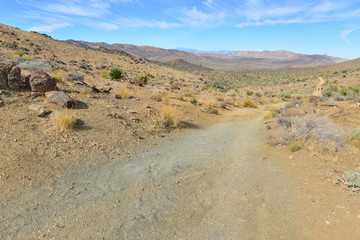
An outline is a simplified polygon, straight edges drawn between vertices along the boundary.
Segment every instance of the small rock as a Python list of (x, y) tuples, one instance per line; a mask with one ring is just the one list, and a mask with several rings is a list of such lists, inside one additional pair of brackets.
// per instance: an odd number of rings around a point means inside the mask
[(5, 105), (4, 101), (0, 100), (0, 107), (4, 107)]
[(38, 111), (37, 116), (41, 117), (45, 117), (49, 115), (49, 114), (53, 112), (52, 111), (46, 107), (45, 107), (41, 105), (35, 104), (33, 104), (29, 106), (29, 109), (34, 111)]
[(70, 108), (74, 108), (75, 106), (75, 101), (63, 91), (51, 91), (45, 93), (45, 96), (50, 104), (51, 103), (58, 105), (62, 107)]
[(9, 96), (11, 96), (11, 93), (7, 91), (1, 90), (0, 91), (0, 95)]
[(133, 110), (129, 110), (128, 112), (127, 110), (127, 113), (132, 114), (138, 114), (138, 112)]

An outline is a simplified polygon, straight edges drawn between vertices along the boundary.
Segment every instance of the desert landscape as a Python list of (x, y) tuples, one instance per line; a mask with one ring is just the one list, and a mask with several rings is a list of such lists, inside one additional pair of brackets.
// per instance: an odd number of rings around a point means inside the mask
[(217, 53), (201, 53), (133, 45), (94, 43), (73, 40), (61, 41), (36, 31), (26, 31), (0, 23), (0, 239), (8, 240), (21, 239), (232, 239), (252, 240), (259, 239), (324, 239), (356, 240), (360, 235), (360, 59), (351, 60), (323, 55), (307, 55), (284, 51)]

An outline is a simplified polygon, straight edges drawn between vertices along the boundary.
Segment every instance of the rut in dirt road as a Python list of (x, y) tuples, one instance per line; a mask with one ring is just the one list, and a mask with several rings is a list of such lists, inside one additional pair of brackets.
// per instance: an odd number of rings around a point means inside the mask
[[(7, 221), (0, 227), (1, 239), (22, 239), (27, 236), (35, 238), (41, 234), (46, 239), (177, 239), (226, 239), (247, 240), (270, 239), (304, 239), (298, 224), (298, 214), (291, 201), (291, 197), (287, 192), (287, 179), (281, 175), (281, 171), (266, 158), (266, 150), (263, 126), (259, 113), (254, 110), (256, 115), (245, 118), (245, 114), (234, 116), (222, 123), (206, 129), (196, 130), (185, 136), (174, 138), (159, 146), (149, 149), (141, 150), (131, 159), (115, 159), (105, 164), (78, 165), (67, 177), (57, 176), (56, 190), (51, 196), (45, 195), (45, 187), (38, 189), (31, 189), (23, 195), (28, 201), (19, 208), (15, 208), (22, 199), (0, 205)], [(32, 209), (34, 200), (39, 197), (43, 200)]]

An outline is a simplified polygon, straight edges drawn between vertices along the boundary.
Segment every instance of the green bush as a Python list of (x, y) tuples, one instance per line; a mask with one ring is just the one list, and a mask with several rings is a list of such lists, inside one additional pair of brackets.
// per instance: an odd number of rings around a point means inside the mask
[(290, 151), (293, 152), (299, 151), (302, 147), (300, 143), (298, 142), (291, 142), (288, 146)]
[(194, 105), (197, 105), (198, 102), (196, 98), (194, 98), (190, 100), (190, 103)]
[(122, 70), (118, 67), (112, 67), (109, 72), (108, 74), (111, 80), (118, 80), (124, 77), (124, 74)]
[(345, 96), (347, 96), (351, 94), (351, 91), (349, 87), (341, 87), (340, 92), (339, 91), (340, 95)]
[(246, 92), (247, 96), (251, 96), (255, 93), (253, 91), (249, 91), (249, 90)]
[(291, 98), (291, 94), (282, 94), (281, 97), (284, 98)]
[(323, 96), (330, 97), (334, 95), (334, 92), (330, 90), (326, 90), (323, 94)]

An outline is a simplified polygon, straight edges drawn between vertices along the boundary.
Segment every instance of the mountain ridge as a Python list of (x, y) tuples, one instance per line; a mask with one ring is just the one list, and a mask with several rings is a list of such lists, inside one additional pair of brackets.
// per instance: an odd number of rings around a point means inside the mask
[(316, 54), (312, 55), (308, 55), (300, 53), (296, 53), (285, 50), (271, 51), (234, 51), (196, 52), (183, 51), (176, 49), (166, 49), (150, 46), (140, 46), (129, 44), (110, 44), (102, 42), (96, 42), (78, 41), (69, 39), (71, 40), (65, 40), (64, 42), (81, 47), (98, 49), (100, 48), (104, 48), (112, 50), (119, 50), (127, 53), (139, 58), (143, 58), (154, 61), (163, 62), (169, 62), (178, 59), (182, 59), (190, 63), (203, 66), (209, 68), (221, 70), (268, 68), (299, 67), (309, 67), (329, 65), (346, 61), (347, 59), (325, 55)]

